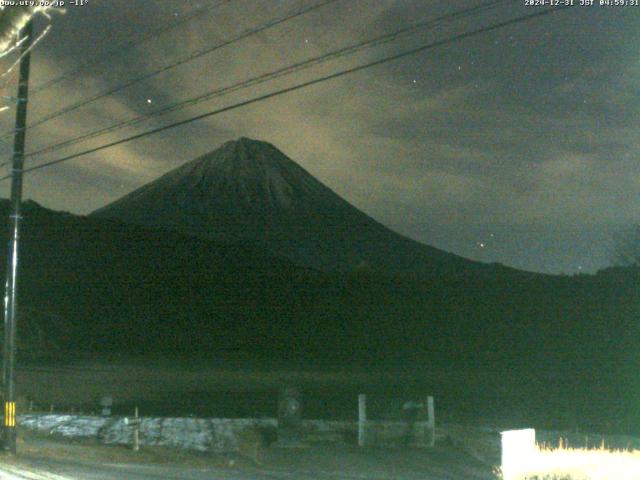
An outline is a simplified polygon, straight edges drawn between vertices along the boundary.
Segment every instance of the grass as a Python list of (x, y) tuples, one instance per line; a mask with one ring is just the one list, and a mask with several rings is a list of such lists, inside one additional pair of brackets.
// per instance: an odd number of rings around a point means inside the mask
[(640, 450), (614, 450), (606, 448), (604, 444), (597, 448), (571, 448), (561, 444), (556, 448), (551, 448), (547, 446), (536, 447), (534, 454), (519, 463), (518, 471), (506, 472), (498, 472), (503, 480), (631, 480), (640, 478)]
[[(341, 362), (271, 362), (235, 357), (203, 360), (172, 358), (106, 356), (97, 358), (54, 363), (32, 362), (19, 364), (17, 372), (18, 396), (23, 399), (18, 412), (25, 412), (31, 403), (37, 411), (69, 412), (98, 413), (100, 397), (110, 394), (114, 400), (114, 414), (130, 415), (136, 405), (144, 416), (256, 417), (275, 416), (277, 409), (277, 392), (283, 386), (294, 384), (303, 390), (306, 418), (357, 419), (357, 393), (370, 393), (370, 414), (375, 417), (375, 394), (382, 399), (403, 399), (435, 395), (437, 423), (491, 426), (502, 430), (525, 424), (543, 430), (590, 431), (628, 433), (624, 429), (605, 428), (600, 417), (613, 418), (622, 426), (637, 425), (619, 411), (610, 409), (603, 391), (590, 398), (591, 406), (580, 400), (581, 390), (574, 394), (562, 386), (562, 379), (576, 371), (556, 369), (557, 378), (536, 373), (537, 366), (510, 364), (502, 365), (484, 364), (478, 367), (451, 363), (403, 362), (369, 365), (352, 365)], [(592, 375), (588, 384), (599, 385), (601, 379)], [(545, 396), (535, 394), (539, 391), (546, 391)]]

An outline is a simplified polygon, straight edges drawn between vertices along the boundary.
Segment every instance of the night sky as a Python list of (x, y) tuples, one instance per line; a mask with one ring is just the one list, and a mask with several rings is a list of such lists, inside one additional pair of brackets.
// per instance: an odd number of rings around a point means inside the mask
[[(29, 174), (25, 179), (25, 196), (51, 208), (85, 215), (226, 141), (246, 136), (271, 142), (348, 201), (391, 228), (414, 239), (474, 259), (501, 263), (529, 270), (558, 273), (592, 272), (610, 264), (611, 236), (640, 221), (640, 115), (640, 7), (575, 7), (408, 57)], [(478, 3), (469, 1), (338, 0), (315, 11), (212, 53), (122, 92), (28, 131), (27, 151), (64, 140), (358, 41)], [(31, 121), (244, 31), (319, 1), (233, 0), (135, 49), (117, 54), (104, 63), (32, 96), (28, 111)], [(69, 6), (64, 15), (52, 14), (52, 31), (35, 49), (32, 59), (32, 88), (112, 49), (217, 1), (139, 0), (89, 0), (88, 6)], [(220, 98), (50, 154), (28, 159), (28, 167), (309, 79), (465, 31), (535, 11), (521, 0), (461, 21), (444, 24), (411, 37)], [(12, 129), (14, 111), (0, 112), (2, 131)], [(16, 72), (1, 95), (15, 95)], [(0, 144), (0, 153), (8, 159), (11, 150)], [(35, 23), (39, 32), (47, 22), (42, 17)], [(0, 195), (8, 196), (8, 182), (4, 181)], [(16, 57), (1, 59), (6, 68)]]

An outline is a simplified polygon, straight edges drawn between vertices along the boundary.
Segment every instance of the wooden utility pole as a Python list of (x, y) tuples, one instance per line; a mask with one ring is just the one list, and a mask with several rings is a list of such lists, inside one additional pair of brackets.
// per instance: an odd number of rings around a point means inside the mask
[(16, 113), (16, 123), (11, 173), (11, 193), (10, 238), (8, 248), (7, 270), (5, 292), (3, 369), (4, 401), (4, 425), (3, 446), (5, 450), (16, 453), (16, 402), (15, 379), (16, 330), (17, 308), (18, 266), (19, 238), (21, 214), (23, 170), (26, 129), (29, 73), (30, 69), (30, 50), (32, 43), (33, 24), (30, 20), (23, 29), (20, 34), (24, 40), (20, 46), (20, 66)]

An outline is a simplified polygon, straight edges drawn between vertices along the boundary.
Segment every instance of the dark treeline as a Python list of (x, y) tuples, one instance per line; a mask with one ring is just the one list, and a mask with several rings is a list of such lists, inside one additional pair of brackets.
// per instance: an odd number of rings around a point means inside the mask
[[(152, 230), (104, 220), (51, 212), (32, 203), (26, 203), (22, 237), (19, 322), (20, 354), (23, 358), (54, 357), (107, 353), (161, 354), (200, 357), (240, 354), (258, 359), (337, 360), (347, 362), (421, 362), (496, 369), (496, 377), (507, 365), (518, 365), (518, 373), (508, 380), (538, 396), (539, 378), (557, 379), (543, 384), (567, 392), (600, 411), (613, 408), (612, 403), (628, 418), (634, 417), (635, 372), (639, 364), (640, 268), (611, 268), (595, 275), (553, 276), (525, 273), (499, 267), (436, 277), (389, 274), (367, 270), (345, 273), (323, 273), (297, 266), (248, 247), (218, 244), (167, 231)], [(6, 225), (0, 256), (3, 269), (6, 255)], [(1, 204), (0, 216), (7, 218), (7, 203)]]

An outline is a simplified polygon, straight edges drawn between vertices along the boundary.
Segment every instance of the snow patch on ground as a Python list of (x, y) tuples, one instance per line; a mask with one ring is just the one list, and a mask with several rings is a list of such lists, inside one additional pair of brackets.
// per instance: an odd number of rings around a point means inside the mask
[[(239, 451), (244, 432), (259, 432), (260, 436), (277, 428), (278, 423), (276, 418), (250, 419), (141, 417), (139, 425), (139, 441), (141, 446), (161, 446), (194, 450), (203, 452), (230, 453)], [(105, 444), (116, 444), (129, 445), (133, 443), (133, 427), (125, 417), (113, 416), (109, 417), (51, 414), (26, 414), (17, 416), (20, 427), (47, 434), (80, 439), (94, 438)], [(357, 434), (357, 421), (330, 421), (305, 419), (302, 423), (302, 431), (313, 438), (337, 439), (342, 438), (349, 434), (353, 436)], [(405, 422), (383, 422), (369, 421), (367, 431), (368, 442), (372, 442), (377, 445), (384, 445), (404, 440), (407, 429)], [(418, 422), (415, 427), (427, 428), (427, 422)]]
[[(276, 419), (213, 419), (191, 418), (160, 418), (144, 417), (140, 419), (139, 436), (140, 445), (174, 447), (219, 453), (234, 452), (238, 450), (238, 434), (249, 429), (275, 428), (277, 424)], [(43, 414), (27, 414), (18, 416), (19, 425), (24, 428), (53, 435), (58, 435), (69, 438), (96, 438), (106, 444), (120, 444), (131, 445), (133, 436), (133, 427), (122, 417), (102, 417), (71, 415)]]

